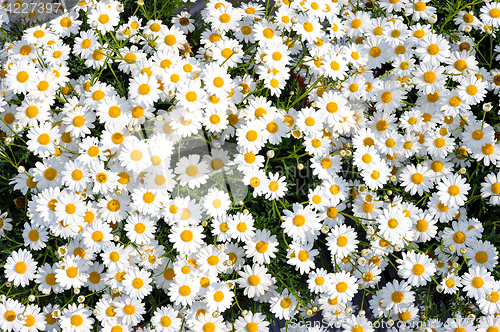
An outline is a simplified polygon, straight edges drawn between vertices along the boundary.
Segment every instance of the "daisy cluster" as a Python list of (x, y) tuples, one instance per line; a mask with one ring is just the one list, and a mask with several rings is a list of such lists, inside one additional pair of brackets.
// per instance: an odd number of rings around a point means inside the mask
[[(10, 181), (11, 190), (26, 196), (21, 205), (25, 215), (0, 214), (0, 237), (13, 248), (1, 260), (0, 331), (152, 331), (163, 332), (268, 331), (271, 319), (287, 320), (287, 331), (325, 331), (325, 327), (309, 328), (305, 321), (320, 313), (325, 324), (355, 332), (371, 332), (381, 320), (394, 331), (500, 331), (500, 282), (495, 280), (498, 253), (489, 231), (497, 222), (484, 213), (500, 204), (500, 152), (494, 110), (500, 94), (499, 39), (500, 3), (479, 1), (450, 5), (448, 16), (439, 20), (430, 1), (384, 0), (356, 4), (343, 0), (277, 1), (271, 8), (259, 3), (232, 4), (224, 0), (210, 0), (196, 19), (184, 11), (167, 24), (146, 10), (141, 0), (132, 16), (118, 0), (80, 1), (76, 7), (43, 24), (33, 22), (19, 34), (2, 27), (6, 40), (0, 51), (0, 127), (3, 132), (0, 158), (19, 172)], [(300, 195), (289, 171), (311, 169), (308, 192)], [(352, 303), (355, 296), (361, 299), (361, 308)]]

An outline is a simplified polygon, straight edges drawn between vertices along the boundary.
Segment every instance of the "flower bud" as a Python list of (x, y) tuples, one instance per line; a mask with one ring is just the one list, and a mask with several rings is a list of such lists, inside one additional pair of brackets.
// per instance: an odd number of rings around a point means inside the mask
[(60, 317), (61, 313), (62, 312), (58, 309), (57, 309), (53, 311), (52, 314), (53, 317), (56, 318)]

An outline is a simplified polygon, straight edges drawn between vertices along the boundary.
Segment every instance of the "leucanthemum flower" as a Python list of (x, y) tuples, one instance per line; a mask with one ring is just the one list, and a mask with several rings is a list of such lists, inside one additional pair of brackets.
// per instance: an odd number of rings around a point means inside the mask
[(134, 213), (127, 218), (126, 223), (124, 228), (127, 233), (127, 237), (133, 242), (139, 245), (148, 243), (154, 238), (154, 234), (156, 230), (156, 225), (147, 215), (137, 214)]
[(481, 10), (480, 18), (483, 23), (491, 26), (495, 28), (500, 26), (500, 5), (497, 3), (486, 3), (485, 5), (481, 7), (480, 12)]
[(377, 221), (379, 224), (380, 236), (386, 239), (391, 242), (395, 241), (404, 236), (410, 231), (411, 227), (411, 221), (402, 210), (401, 208), (397, 207), (393, 207), (389, 209), (385, 209), (383, 213), (377, 217)]
[(451, 206), (460, 206), (464, 204), (467, 198), (467, 192), (471, 189), (470, 185), (467, 183), (467, 179), (458, 174), (451, 174), (446, 177), (442, 178), (440, 184), (439, 182), (437, 186), (438, 192), (438, 196), (441, 202), (446, 205)]
[(146, 313), (146, 311), (143, 303), (138, 299), (130, 297), (124, 297), (123, 295), (121, 301), (116, 301), (116, 317), (122, 322), (126, 325), (135, 325), (142, 321), (143, 317), (142, 315)]
[(382, 161), (371, 163), (367, 166), (361, 171), (361, 175), (369, 189), (373, 190), (381, 188), (388, 182), (391, 175), (391, 168), (387, 165), (385, 161)]
[(398, 260), (399, 265), (398, 270), (402, 277), (408, 280), (409, 283), (414, 286), (424, 286), (430, 281), (436, 270), (435, 266), (429, 258), (426, 255), (419, 253), (412, 252), (407, 253), (403, 252), (402, 259)]
[[(29, 223), (25, 223), (23, 233), (24, 242), (25, 246), (29, 246), (33, 250), (39, 250), (46, 247), (46, 243), (48, 239), (48, 233), (45, 227), (36, 224), (30, 225)], [(2, 215), (0, 215), (0, 219), (2, 219)]]
[(58, 198), (58, 202), (55, 203), (55, 214), (57, 219), (62, 221), (66, 224), (76, 223), (80, 222), (83, 218), (85, 214), (85, 204), (80, 198), (80, 197), (73, 193), (68, 191), (63, 191)]
[(125, 291), (130, 297), (135, 298), (142, 299), (151, 293), (152, 289), (151, 283), (152, 279), (150, 278), (151, 274), (145, 270), (141, 270), (136, 267), (128, 270), (124, 277), (124, 279), (122, 283), (125, 289)]
[(14, 286), (19, 286), (24, 287), (28, 285), (30, 281), (34, 279), (37, 268), (37, 262), (33, 258), (30, 252), (24, 249), (19, 250), (14, 252), (7, 258), (5, 265), (5, 275), (9, 281), (13, 282)]
[(92, 22), (97, 22), (96, 30), (97, 29), (104, 33), (111, 31), (119, 24), (119, 14), (115, 6), (109, 6), (103, 3), (98, 3), (95, 9), (91, 10), (88, 19)]
[(491, 173), (486, 175), (484, 182), (481, 183), (481, 195), (484, 199), (489, 197), (489, 203), (493, 205), (500, 205), (500, 173), (497, 174)]
[(392, 112), (401, 107), (400, 103), (403, 97), (403, 92), (402, 88), (397, 86), (393, 81), (383, 81), (378, 88), (378, 91), (376, 95), (376, 102), (375, 106), (377, 110), (382, 111)]
[(129, 91), (129, 96), (138, 104), (147, 106), (151, 105), (159, 99), (160, 87), (156, 77), (152, 76), (148, 76), (146, 72), (130, 80)]
[(27, 136), (29, 140), (28, 140), (27, 144), (28, 150), (33, 151), (37, 155), (41, 157), (48, 157), (56, 152), (54, 141), (55, 140), (60, 138), (59, 128), (56, 126), (53, 127), (49, 122), (45, 122), (40, 125), (36, 125), (29, 129)]
[(330, 286), (328, 292), (330, 298), (337, 298), (337, 302), (344, 304), (351, 300), (358, 291), (357, 282), (356, 278), (352, 276), (344, 271), (337, 273), (332, 274), (332, 281)]
[(34, 63), (25, 60), (21, 60), (12, 64), (5, 77), (5, 81), (13, 92), (16, 93), (24, 94), (36, 88), (36, 84), (39, 73), (37, 68)]
[(151, 322), (157, 332), (174, 332), (180, 329), (182, 321), (178, 316), (178, 311), (174, 309), (170, 305), (165, 307), (158, 307), (155, 311), (153, 317), (151, 318)]
[(294, 203), (292, 207), (292, 211), (288, 210), (284, 210), (283, 222), (281, 226), (286, 234), (292, 238), (298, 240), (313, 240), (319, 233), (321, 226), (318, 215), (313, 211), (311, 207), (307, 206), (304, 208), (301, 204)]
[(483, 101), (487, 91), (486, 89), (487, 85), (482, 79), (478, 78), (474, 75), (470, 75), (463, 78), (459, 80), (459, 85), (457, 88), (458, 93), (461, 99), (465, 102), (470, 105), (475, 105)]
[(90, 176), (93, 182), (94, 182), (93, 191), (95, 193), (107, 194), (107, 193), (112, 191), (115, 186), (117, 185), (119, 177), (116, 173), (105, 169), (103, 162), (99, 162), (90, 169)]
[(454, 220), (451, 225), (451, 227), (446, 227), (443, 231), (442, 236), (443, 244), (448, 248), (451, 244), (456, 248), (451, 252), (460, 252), (461, 249), (466, 247), (466, 244), (473, 241), (477, 238), (477, 230), (473, 228), (469, 229), (468, 225), (464, 222), (458, 222)]
[(88, 275), (87, 271), (90, 266), (86, 265), (84, 260), (80, 258), (76, 258), (75, 256), (67, 256), (64, 260), (62, 264), (55, 270), (55, 279), (58, 284), (65, 289), (76, 288), (81, 288), (85, 283), (88, 279)]
[(415, 218), (415, 222), (413, 222), (414, 240), (417, 242), (426, 242), (434, 238), (437, 232), (437, 226), (435, 225), (437, 222), (430, 214), (426, 213), (418, 213)]
[(104, 221), (108, 223), (117, 223), (121, 221), (127, 217), (127, 214), (130, 210), (130, 199), (129, 195), (120, 195), (122, 196), (114, 195), (106, 195), (98, 201), (97, 205), (100, 209), (99, 210), (99, 217)]
[(111, 227), (106, 223), (100, 220), (96, 220), (86, 227), (82, 234), (83, 240), (86, 247), (97, 253), (101, 252), (103, 248), (107, 246), (111, 242), (113, 238), (112, 231)]
[(240, 286), (244, 288), (244, 295), (252, 298), (259, 295), (263, 295), (268, 289), (272, 284), (271, 275), (267, 273), (267, 268), (258, 264), (255, 264), (252, 266), (245, 265), (241, 271), (239, 271), (240, 278), (237, 281)]
[(439, 35), (435, 34), (425, 35), (425, 36), (419, 40), (415, 52), (422, 62), (427, 63), (433, 66), (438, 65), (442, 62), (445, 62), (447, 58), (450, 54), (450, 46), (446, 39)]
[(231, 205), (231, 201), (228, 193), (224, 191), (220, 190), (216, 188), (211, 188), (207, 193), (203, 199), (203, 203), (202, 204), (206, 211), (213, 217), (219, 217), (225, 214)]
[(461, 278), (459, 275), (451, 274), (452, 273), (448, 274), (442, 279), (441, 284), (444, 288), (444, 293), (447, 294), (454, 294), (463, 286), (461, 282)]
[(436, 91), (440, 91), (444, 88), (447, 78), (447, 76), (443, 74), (446, 68), (438, 65), (431, 65), (427, 63), (423, 62), (416, 69), (413, 73), (413, 82), (417, 84), (417, 88), (421, 91), (426, 94), (434, 93)]
[(272, 313), (276, 315), (277, 318), (289, 320), (294, 316), (296, 312), (297, 300), (293, 295), (292, 296), (287, 288), (281, 294), (275, 293), (275, 296), (271, 297), (270, 302), (270, 309)]
[(263, 230), (257, 229), (252, 239), (246, 242), (245, 246), (244, 246), (247, 257), (252, 258), (255, 263), (262, 264), (269, 264), (271, 259), (276, 257), (275, 253), (278, 251), (277, 246), (278, 246), (278, 242), (275, 235), (272, 235), (269, 230)]
[(395, 280), (386, 284), (381, 290), (381, 294), (382, 300), (381, 299), (382, 306), (388, 310), (393, 310), (397, 313), (403, 312), (413, 303), (414, 299), (414, 292), (411, 291), (411, 286), (405, 282), (400, 282)]
[(488, 270), (491, 271), (497, 263), (498, 257), (498, 253), (494, 245), (487, 241), (475, 240), (477, 241), (471, 241), (468, 245), (467, 251), (465, 256), (469, 261), (472, 266), (480, 266), (484, 267)]
[(356, 250), (357, 244), (359, 242), (356, 238), (355, 230), (350, 227), (345, 225), (336, 225), (332, 230), (327, 239), (327, 245), (330, 251), (332, 256), (337, 256), (343, 258), (349, 255)]
[(205, 300), (207, 303), (209, 310), (220, 312), (223, 312), (231, 306), (232, 300), (234, 294), (224, 282), (219, 282), (209, 286), (205, 294)]
[(244, 242), (249, 241), (255, 234), (254, 219), (251, 214), (245, 214), (238, 212), (228, 223), (229, 228), (228, 233), (233, 239)]
[(463, 291), (467, 291), (467, 296), (476, 299), (474, 300), (479, 300), (485, 297), (485, 295), (491, 293), (495, 280), (487, 270), (486, 268), (482, 267), (474, 266), (469, 269), (469, 271), (464, 274), (462, 278), (462, 283), (464, 286)]
[(203, 233), (203, 229), (200, 225), (196, 227), (172, 227), (172, 233), (168, 235), (170, 241), (178, 252), (182, 254), (188, 254), (192, 253), (196, 251), (204, 244), (203, 239), (205, 236)]
[(245, 316), (241, 316), (235, 321), (234, 325), (236, 330), (240, 331), (248, 331), (263, 332), (267, 331), (270, 323), (266, 321), (266, 319), (264, 315), (260, 313), (254, 313), (250, 311)]
[(278, 173), (272, 174), (274, 173), (269, 173), (269, 180), (268, 185), (264, 190), (264, 194), (266, 195), (266, 199), (271, 200), (275, 200), (279, 199), (284, 196), (285, 196), (285, 193), (288, 189), (285, 182), (286, 177), (282, 176)]
[(416, 194), (421, 195), (425, 192), (428, 192), (430, 188), (434, 188), (431, 181), (431, 174), (428, 168), (421, 164), (415, 165), (409, 165), (404, 168), (401, 172), (399, 176), (400, 181), (402, 181), (401, 185), (412, 195)]
[(180, 185), (188, 185), (190, 189), (199, 188), (202, 184), (206, 183), (209, 177), (207, 173), (209, 172), (208, 166), (204, 160), (200, 160), (200, 155), (196, 154), (192, 154), (187, 157), (182, 157), (179, 162), (178, 162), (174, 171), (178, 176), (178, 178)]
[(266, 129), (265, 125), (260, 121), (254, 120), (240, 127), (236, 130), (236, 134), (239, 147), (240, 146), (246, 151), (252, 151), (257, 152), (263, 147), (267, 140), (270, 133)]

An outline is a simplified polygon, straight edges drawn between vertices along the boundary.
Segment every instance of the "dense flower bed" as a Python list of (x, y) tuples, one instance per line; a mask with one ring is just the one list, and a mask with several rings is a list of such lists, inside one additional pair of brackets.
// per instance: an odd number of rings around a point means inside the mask
[[(0, 106), (2, 193), (0, 224), (0, 330), (9, 331), (205, 331), (265, 331), (278, 320), (286, 320), (286, 331), (323, 331), (333, 326), (354, 332), (369, 332), (378, 327), (393, 331), (499, 332), (500, 290), (496, 231), (500, 200), (500, 165), (498, 100), (500, 93), (500, 3), (486, 1), (462, 2), (390, 0), (371, 1), (317, 0), (233, 4), (224, 0), (210, 0), (201, 13), (162, 16), (169, 1), (81, 1), (69, 11), (54, 5), (56, 17), (45, 20), (51, 7), (2, 27)], [(11, 14), (21, 2), (6, 1), (0, 9)], [(322, 322), (312, 328), (311, 319)]]

